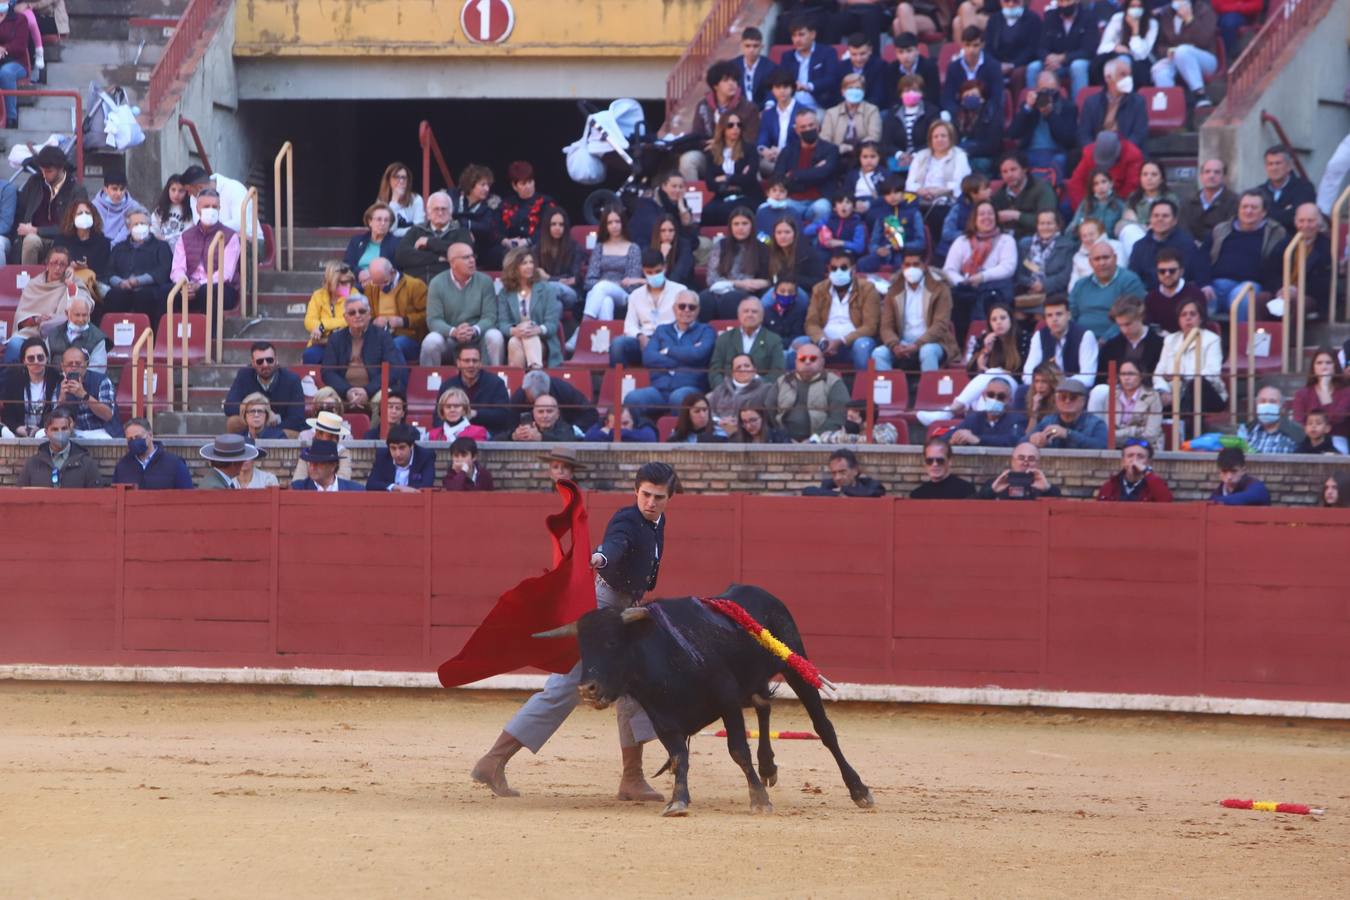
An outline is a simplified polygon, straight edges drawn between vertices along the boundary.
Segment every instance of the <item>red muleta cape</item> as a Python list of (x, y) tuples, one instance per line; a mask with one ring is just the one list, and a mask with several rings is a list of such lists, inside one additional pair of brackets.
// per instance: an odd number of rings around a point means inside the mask
[[(572, 481), (558, 481), (555, 487), (564, 500), (564, 510), (545, 519), (553, 549), (553, 566), (546, 574), (525, 580), (501, 595), (494, 607), (468, 639), (461, 651), (438, 668), (439, 681), (447, 688), (532, 666), (555, 673), (566, 673), (580, 660), (577, 642), (568, 640), (539, 640), (530, 636), (572, 622), (596, 607), (594, 575), (589, 565), (591, 547), (588, 530), (588, 517), (579, 488)], [(571, 546), (564, 552), (561, 538), (571, 532)]]

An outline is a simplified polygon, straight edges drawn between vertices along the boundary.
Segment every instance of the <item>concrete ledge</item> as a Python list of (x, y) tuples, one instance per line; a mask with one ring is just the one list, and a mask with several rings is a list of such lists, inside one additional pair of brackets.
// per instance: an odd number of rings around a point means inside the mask
[[(965, 688), (841, 683), (836, 686), (837, 701), (959, 705), (1258, 716), (1350, 720), (1350, 704), (1195, 696), (1002, 689), (997, 687)], [(60, 681), (177, 684), (269, 685), (276, 686), (407, 688), (441, 688), (435, 673), (349, 670), (87, 666), (65, 665), (14, 664), (0, 666), (0, 681)], [(499, 675), (463, 686), (475, 690), (541, 690), (546, 679), (544, 675)], [(791, 687), (782, 684), (776, 696), (796, 699)]]

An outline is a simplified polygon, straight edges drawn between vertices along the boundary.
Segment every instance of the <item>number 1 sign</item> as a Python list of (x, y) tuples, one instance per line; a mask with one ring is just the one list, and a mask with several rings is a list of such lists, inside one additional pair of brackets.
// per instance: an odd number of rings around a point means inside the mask
[(466, 0), (460, 15), (461, 29), (469, 41), (476, 43), (502, 43), (508, 38), (514, 28), (515, 12), (509, 0)]

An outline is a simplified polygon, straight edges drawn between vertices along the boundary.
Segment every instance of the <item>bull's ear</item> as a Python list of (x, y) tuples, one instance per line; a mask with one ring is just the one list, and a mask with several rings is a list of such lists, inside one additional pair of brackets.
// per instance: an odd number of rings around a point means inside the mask
[(622, 622), (626, 625), (650, 618), (650, 610), (644, 607), (632, 607), (623, 610), (621, 614)]
[(577, 622), (575, 621), (559, 627), (543, 632), (533, 634), (532, 637), (538, 639), (546, 639), (570, 637), (576, 637), (578, 632)]

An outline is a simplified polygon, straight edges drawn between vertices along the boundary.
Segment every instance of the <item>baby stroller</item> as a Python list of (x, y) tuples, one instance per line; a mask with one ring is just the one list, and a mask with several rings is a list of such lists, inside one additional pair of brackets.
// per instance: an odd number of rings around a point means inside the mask
[(700, 146), (702, 139), (696, 136), (658, 138), (647, 135), (643, 110), (637, 100), (622, 97), (603, 110), (586, 101), (578, 101), (578, 107), (587, 117), (581, 139), (563, 148), (569, 176), (579, 184), (599, 185), (611, 177), (623, 177), (622, 182), (613, 190), (602, 188), (593, 191), (584, 201), (582, 213), (586, 224), (597, 224), (600, 209), (617, 201), (632, 213), (635, 201), (655, 187), (658, 177), (677, 166), (680, 153)]

